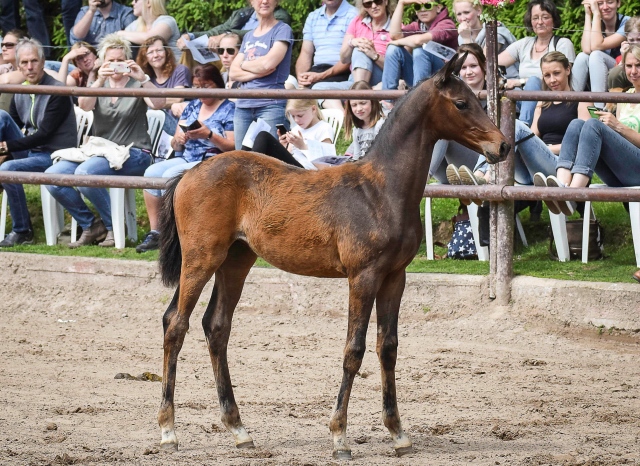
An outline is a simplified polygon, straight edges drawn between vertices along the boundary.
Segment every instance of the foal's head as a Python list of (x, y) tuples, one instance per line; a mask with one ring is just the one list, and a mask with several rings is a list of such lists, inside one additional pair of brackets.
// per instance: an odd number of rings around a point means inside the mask
[(433, 85), (430, 105), (431, 111), (435, 113), (436, 118), (429, 118), (429, 129), (437, 131), (441, 139), (453, 140), (478, 153), (483, 153), (489, 163), (495, 163), (505, 160), (510, 148), (504, 136), (486, 114), (477, 98), (468, 86), (457, 75), (466, 58), (467, 53), (460, 57), (456, 56), (443, 67), (432, 79), (422, 84), (423, 90), (428, 91), (428, 86)]

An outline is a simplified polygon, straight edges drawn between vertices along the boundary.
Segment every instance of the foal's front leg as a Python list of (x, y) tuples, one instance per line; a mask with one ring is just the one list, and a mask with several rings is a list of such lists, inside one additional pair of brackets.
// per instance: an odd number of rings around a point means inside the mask
[(350, 289), (349, 302), (349, 317), (347, 338), (344, 352), (343, 371), (343, 377), (333, 414), (330, 423), (330, 428), (333, 438), (334, 447), (332, 456), (337, 459), (351, 459), (351, 451), (347, 443), (346, 435), (348, 403), (355, 375), (360, 368), (366, 347), (366, 333), (377, 288), (377, 281), (375, 276), (365, 277), (361, 275), (349, 280)]
[(412, 443), (402, 428), (397, 405), (395, 378), (395, 371), (398, 341), (397, 332), (398, 318), (401, 298), (404, 290), (406, 276), (405, 271), (401, 270), (387, 276), (383, 282), (376, 297), (377, 327), (377, 340), (376, 351), (378, 355), (381, 367), (383, 405), (382, 410), (383, 422), (388, 429), (394, 443), (394, 448), (398, 457), (412, 452)]

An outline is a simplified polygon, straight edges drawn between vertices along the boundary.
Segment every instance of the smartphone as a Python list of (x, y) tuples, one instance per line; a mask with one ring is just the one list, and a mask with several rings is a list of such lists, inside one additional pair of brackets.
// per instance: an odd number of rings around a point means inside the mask
[(197, 120), (192, 123), (192, 124), (188, 126), (181, 124), (179, 125), (182, 130), (182, 131), (186, 133), (188, 131), (195, 130), (201, 127), (202, 126), (198, 120)]
[(131, 70), (129, 66), (126, 63), (122, 62), (111, 62), (109, 66), (110, 68), (114, 70), (115, 73), (121, 73), (130, 72)]
[(595, 112), (600, 111), (602, 111), (601, 110), (594, 106), (590, 106), (586, 108), (589, 112), (592, 118), (599, 118), (599, 114), (598, 116)]
[(277, 129), (280, 133), (280, 135), (283, 135), (287, 133), (286, 127), (282, 124), (277, 124), (276, 127)]

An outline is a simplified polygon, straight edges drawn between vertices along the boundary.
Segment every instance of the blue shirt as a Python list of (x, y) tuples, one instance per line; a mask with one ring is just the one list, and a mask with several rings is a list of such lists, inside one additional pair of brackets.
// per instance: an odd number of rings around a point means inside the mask
[[(234, 131), (234, 126), (233, 122), (235, 110), (235, 104), (226, 99), (211, 116), (205, 120), (200, 122), (212, 131), (222, 137), (226, 137), (225, 131)], [(210, 141), (205, 139), (191, 139), (186, 141), (183, 156), (187, 162), (194, 162), (201, 161), (207, 158), (220, 153), (223, 151)], [(185, 120), (187, 127), (197, 120), (203, 103), (198, 99), (190, 102), (184, 110), (181, 116), (180, 120)]]
[[(282, 41), (287, 43), (287, 51), (282, 61), (279, 63), (274, 71), (268, 75), (241, 84), (241, 89), (284, 89), (284, 84), (290, 72), (293, 38), (292, 30), (290, 26), (282, 22), (279, 22), (266, 33), (260, 36), (255, 36), (255, 30), (250, 31), (244, 36), (240, 52), (244, 54), (244, 61), (251, 61), (266, 55), (273, 47), (276, 42)], [(238, 99), (236, 103), (238, 108), (257, 108), (266, 106), (272, 104), (286, 104), (286, 100), (256, 99)]]
[(326, 4), (309, 14), (305, 23), (303, 31), (303, 40), (308, 41), (312, 41), (315, 49), (313, 60), (313, 65), (327, 64), (332, 66), (336, 64), (340, 61), (340, 51), (345, 34), (350, 23), (358, 13), (357, 9), (345, 0), (343, 0), (340, 6), (333, 16), (329, 17), (326, 13)]
[[(96, 47), (102, 38), (107, 35), (124, 29), (137, 18), (134, 16), (132, 7), (122, 5), (114, 1), (110, 13), (105, 19), (98, 9), (93, 16), (89, 31), (85, 37), (77, 37), (73, 32), (73, 27), (70, 32), (70, 41), (72, 45), (79, 41), (84, 41)], [(88, 11), (88, 5), (81, 9), (76, 18), (74, 25), (80, 21)]]
[(259, 26), (259, 21), (256, 13), (255, 10), (254, 10), (248, 21), (242, 26), (242, 30), (252, 30)]
[[(617, 28), (614, 34), (619, 34), (626, 38), (625, 27), (627, 21), (630, 17), (618, 13), (616, 22)], [(616, 58), (621, 55), (620, 46), (612, 49), (605, 50), (602, 52), (609, 54), (611, 57)], [(605, 25), (603, 20), (601, 20), (601, 30), (605, 31)], [(603, 37), (606, 38), (606, 34), (603, 32)]]

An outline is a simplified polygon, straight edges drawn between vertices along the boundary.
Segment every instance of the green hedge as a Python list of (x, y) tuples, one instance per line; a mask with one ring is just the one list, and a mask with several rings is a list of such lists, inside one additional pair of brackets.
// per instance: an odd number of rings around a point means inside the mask
[[(244, 0), (170, 0), (168, 4), (168, 12), (175, 17), (181, 30), (203, 30), (221, 23), (236, 9), (246, 6), (248, 2)], [(580, 0), (558, 1), (563, 21), (563, 30), (559, 31), (559, 35), (571, 38), (578, 52), (580, 48), (581, 32), (571, 32), (583, 29), (584, 10)], [(296, 39), (301, 39), (305, 20), (308, 14), (321, 5), (321, 0), (304, 1), (300, 0), (283, 0), (282, 5), (292, 17), (292, 26)], [(60, 0), (41, 0), (52, 40), (54, 45), (65, 45), (65, 38), (60, 13)], [(500, 15), (499, 19), (509, 26), (523, 24), (523, 18), (528, 0), (517, 0), (514, 4), (505, 9)], [(640, 0), (623, 1), (620, 12), (629, 15), (640, 14)], [(511, 30), (518, 39), (527, 35), (526, 30), (521, 28)], [(294, 50), (294, 58), (297, 57), (300, 46), (298, 41)], [(451, 0), (444, 0), (451, 12)], [(21, 7), (22, 22), (25, 29), (24, 12)], [(58, 55), (62, 56), (64, 51), (59, 49)]]

